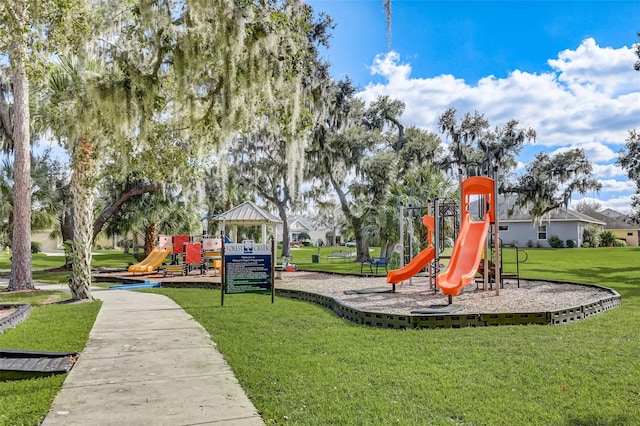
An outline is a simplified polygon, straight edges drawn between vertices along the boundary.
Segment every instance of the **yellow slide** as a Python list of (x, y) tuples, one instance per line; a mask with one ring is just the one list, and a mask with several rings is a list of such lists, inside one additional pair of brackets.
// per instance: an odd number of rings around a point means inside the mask
[(168, 255), (170, 255), (172, 251), (172, 247), (166, 247), (161, 249), (156, 246), (152, 251), (142, 262), (129, 266), (128, 271), (131, 272), (148, 273), (153, 271), (159, 268)]

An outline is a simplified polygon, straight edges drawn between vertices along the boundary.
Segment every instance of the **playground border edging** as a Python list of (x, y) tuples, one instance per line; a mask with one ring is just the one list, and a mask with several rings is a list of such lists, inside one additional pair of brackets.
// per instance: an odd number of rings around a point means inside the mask
[[(395, 314), (364, 311), (349, 305), (344, 304), (341, 300), (327, 296), (300, 290), (282, 289), (276, 289), (276, 296), (315, 303), (331, 310), (337, 315), (354, 323), (376, 327), (397, 329), (418, 328), (454, 328), (511, 325), (555, 325), (572, 323), (603, 312), (621, 305), (621, 296), (613, 289), (604, 286), (580, 283), (567, 283), (569, 284), (600, 288), (610, 292), (611, 296), (583, 305), (571, 307), (553, 311), (531, 312), (496, 313), (462, 314)], [(535, 280), (546, 282), (567, 284), (566, 282), (543, 280)]]
[[(275, 289), (276, 296), (305, 301), (317, 304), (332, 311), (338, 316), (357, 324), (383, 328), (403, 329), (434, 328), (454, 328), (511, 325), (555, 325), (572, 323), (606, 311), (621, 305), (621, 297), (614, 289), (600, 285), (552, 280), (526, 278), (530, 280), (548, 283), (567, 284), (599, 288), (609, 292), (610, 296), (581, 305), (553, 311), (529, 312), (517, 312), (462, 314), (396, 314), (365, 311), (344, 303), (339, 299), (328, 296), (302, 290), (284, 289)], [(168, 287), (179, 288), (183, 287), (220, 289), (220, 284), (207, 282), (161, 282), (161, 287)], [(123, 281), (137, 282), (141, 280), (131, 277), (119, 279)], [(114, 276), (109, 278), (114, 281)]]
[(30, 316), (31, 310), (31, 304), (0, 304), (0, 307), (7, 308), (15, 308), (14, 312), (7, 316), (0, 319), (0, 334), (4, 333), (4, 330), (12, 328), (16, 326)]

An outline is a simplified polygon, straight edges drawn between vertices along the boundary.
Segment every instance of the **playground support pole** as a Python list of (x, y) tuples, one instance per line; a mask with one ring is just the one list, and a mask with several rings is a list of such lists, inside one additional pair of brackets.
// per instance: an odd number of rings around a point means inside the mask
[[(433, 275), (434, 271), (433, 266), (433, 260), (428, 266), (429, 288), (432, 289), (435, 287), (433, 280)], [(427, 215), (433, 215), (434, 217), (434, 226), (438, 224), (435, 220), (435, 216), (433, 212), (432, 211), (432, 205), (428, 203), (427, 208)], [(431, 243), (433, 246), (433, 229), (431, 232), (431, 239), (432, 237)]]
[[(407, 212), (408, 220), (408, 230), (407, 234), (408, 234), (409, 257), (409, 262), (411, 262), (413, 257), (413, 243), (412, 245), (414, 233), (413, 224), (413, 210), (410, 204)], [(412, 276), (409, 279), (409, 285), (412, 285)]]
[[(489, 267), (489, 263), (490, 249), (491, 249), (490, 245), (490, 241), (488, 238), (485, 244), (485, 253), (483, 261), (483, 290), (485, 291), (489, 289), (490, 272)], [(486, 210), (484, 214), (487, 214)], [(486, 200), (485, 205), (486, 207)]]
[(224, 296), (226, 288), (226, 275), (225, 268), (226, 270), (225, 259), (225, 247), (224, 234), (225, 233), (221, 232), (221, 266), (220, 270), (221, 284), (221, 307), (224, 306)]
[(271, 270), (270, 274), (271, 282), (271, 303), (274, 304), (275, 294), (275, 276), (276, 244), (275, 233), (271, 239)]
[[(458, 228), (461, 226), (462, 222), (462, 217), (463, 215), (462, 210), (464, 203), (462, 191), (463, 173), (463, 172), (462, 168), (458, 168), (458, 187), (460, 191), (459, 190), (460, 193), (458, 201), (459, 205), (458, 214)], [(467, 174), (468, 176), (468, 171)]]
[(494, 166), (494, 191), (495, 199), (493, 200), (494, 218), (494, 226), (495, 266), (496, 296), (499, 296), (500, 292), (500, 286), (502, 282), (500, 267), (500, 250), (499, 227), (498, 196), (498, 166)]
[[(437, 281), (437, 277), (440, 271), (439, 265), (440, 259), (440, 211), (439, 198), (435, 196), (433, 205), (434, 211), (434, 228), (433, 233), (434, 259), (433, 261), (434, 269), (432, 273), (436, 281)], [(432, 285), (432, 290), (437, 291), (437, 282)]]
[(402, 246), (402, 253), (400, 253), (400, 268), (404, 267), (405, 266), (404, 257), (404, 207), (402, 203), (401, 203), (399, 207), (399, 213), (400, 221), (399, 219), (400, 233), (400, 243)]

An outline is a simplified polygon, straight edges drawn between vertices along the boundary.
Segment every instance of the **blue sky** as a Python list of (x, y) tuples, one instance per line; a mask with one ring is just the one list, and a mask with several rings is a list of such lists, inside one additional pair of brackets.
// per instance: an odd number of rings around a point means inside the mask
[(633, 70), (635, 59), (633, 44), (639, 41), (636, 34), (640, 29), (640, 1), (412, 1), (392, 0), (391, 36), (388, 40), (382, 0), (308, 0), (316, 13), (324, 12), (333, 17), (335, 26), (330, 47), (323, 55), (331, 64), (334, 78), (349, 76), (361, 89), (360, 96), (368, 102), (383, 94), (405, 101), (404, 123), (437, 132), (436, 119), (449, 106), (457, 107), (459, 115), (476, 110), (486, 115), (493, 125), (501, 125), (515, 117), (523, 126), (536, 128), (538, 135), (536, 143), (525, 148), (521, 160), (524, 164), (541, 150), (552, 153), (581, 146), (593, 161), (595, 174), (603, 182), (603, 191), (586, 195), (603, 206), (624, 210), (629, 208), (630, 198), (635, 189), (614, 161), (631, 128), (640, 129), (640, 73)]

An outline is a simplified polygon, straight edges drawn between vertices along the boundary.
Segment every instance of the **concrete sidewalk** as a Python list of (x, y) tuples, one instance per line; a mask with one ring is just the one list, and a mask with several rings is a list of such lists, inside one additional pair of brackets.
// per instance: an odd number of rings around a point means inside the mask
[(95, 288), (92, 295), (104, 302), (91, 331), (89, 339), (76, 364), (71, 370), (44, 421), (43, 425), (225, 425), (264, 425), (262, 420), (208, 334), (194, 319), (170, 299), (161, 295)]

